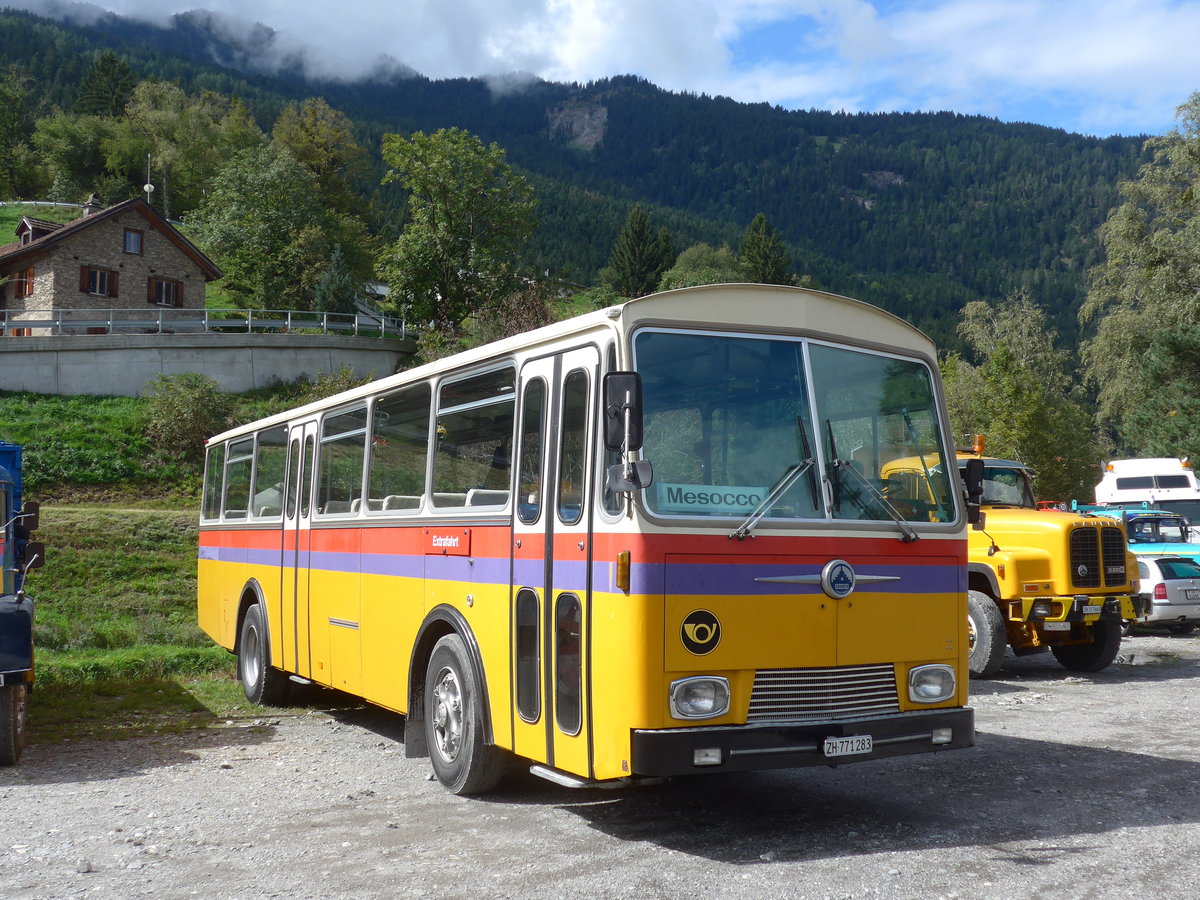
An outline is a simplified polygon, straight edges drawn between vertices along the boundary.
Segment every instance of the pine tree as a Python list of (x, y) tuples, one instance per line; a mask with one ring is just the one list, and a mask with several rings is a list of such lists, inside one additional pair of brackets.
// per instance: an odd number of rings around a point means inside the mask
[(604, 279), (621, 297), (634, 298), (643, 296), (654, 291), (660, 279), (674, 261), (674, 251), (669, 233), (663, 227), (656, 236), (642, 207), (639, 203), (631, 211), (617, 239), (604, 274)]
[(336, 245), (331, 255), (328, 267), (317, 280), (314, 290), (314, 307), (317, 311), (332, 313), (355, 313), (355, 281), (345, 266), (341, 245)]
[(80, 85), (74, 105), (76, 113), (112, 117), (118, 117), (124, 113), (125, 106), (131, 98), (137, 80), (128, 64), (109, 49), (98, 55)]
[(748, 282), (768, 284), (794, 284), (794, 278), (787, 273), (791, 260), (775, 228), (769, 224), (764, 214), (759, 212), (744, 233), (739, 251), (740, 265)]

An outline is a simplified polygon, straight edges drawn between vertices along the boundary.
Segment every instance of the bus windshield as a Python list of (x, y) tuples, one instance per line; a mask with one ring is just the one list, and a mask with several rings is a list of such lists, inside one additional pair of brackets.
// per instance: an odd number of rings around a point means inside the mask
[[(768, 519), (837, 519), (951, 522), (955, 515), (948, 476), (933, 466), (945, 454), (930, 370), (920, 362), (792, 338), (643, 329), (635, 338), (635, 360), (643, 381), (645, 419), (643, 455), (654, 464), (655, 482), (645, 493), (648, 509), (662, 516), (745, 517), (759, 514)], [(879, 473), (890, 460), (915, 457), (931, 460), (917, 475), (926, 481), (925, 502), (890, 504)]]

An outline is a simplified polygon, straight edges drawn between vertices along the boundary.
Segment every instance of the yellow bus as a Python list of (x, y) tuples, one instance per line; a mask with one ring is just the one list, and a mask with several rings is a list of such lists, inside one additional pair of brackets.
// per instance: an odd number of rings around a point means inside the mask
[(236, 653), (239, 677), (252, 702), (280, 702), (295, 679), (330, 686), (405, 715), (405, 754), (430, 757), (436, 777), (453, 793), (490, 790), (513, 757), (557, 784), (580, 786), (712, 772), (848, 763), (973, 745), (973, 711), (967, 706), (966, 497), (954, 473), (929, 472), (937, 507), (913, 516), (887, 503), (877, 474), (891, 458), (948, 455), (946, 417), (932, 342), (904, 321), (860, 301), (797, 288), (756, 285), (714, 285), (655, 294), (464, 352), (217, 435), (208, 442), (199, 542), (198, 623), (218, 644)]

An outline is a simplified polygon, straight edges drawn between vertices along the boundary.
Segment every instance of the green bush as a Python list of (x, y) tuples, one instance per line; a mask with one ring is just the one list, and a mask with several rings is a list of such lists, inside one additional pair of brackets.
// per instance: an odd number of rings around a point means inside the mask
[(172, 376), (160, 375), (148, 383), (144, 410), (146, 438), (160, 455), (197, 463), (203, 459), (206, 439), (230, 426), (235, 404), (232, 396), (221, 389), (215, 380), (201, 374), (188, 372)]

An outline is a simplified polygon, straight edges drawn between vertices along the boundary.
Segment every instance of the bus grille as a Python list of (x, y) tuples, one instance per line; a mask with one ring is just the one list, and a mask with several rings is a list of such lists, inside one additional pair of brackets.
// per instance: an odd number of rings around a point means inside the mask
[(899, 711), (894, 671), (892, 664), (822, 668), (762, 669), (756, 671), (747, 722), (766, 722), (839, 721)]

